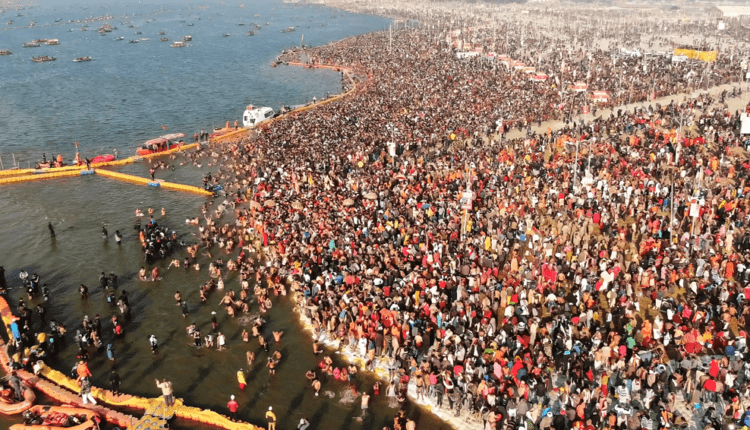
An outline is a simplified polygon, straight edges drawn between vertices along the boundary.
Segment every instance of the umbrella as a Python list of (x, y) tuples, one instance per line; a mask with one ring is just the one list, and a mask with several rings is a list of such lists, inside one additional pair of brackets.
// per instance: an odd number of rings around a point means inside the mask
[(343, 203), (344, 206), (352, 206), (354, 203), (353, 199), (347, 198)]
[(364, 198), (369, 200), (373, 200), (377, 199), (378, 196), (377, 195), (375, 192), (370, 192), (365, 195)]
[(292, 207), (297, 210), (301, 210), (303, 209), (303, 205), (298, 201), (296, 201), (292, 203)]
[(276, 203), (273, 199), (269, 199), (264, 202), (264, 206), (268, 207), (272, 207), (276, 205)]

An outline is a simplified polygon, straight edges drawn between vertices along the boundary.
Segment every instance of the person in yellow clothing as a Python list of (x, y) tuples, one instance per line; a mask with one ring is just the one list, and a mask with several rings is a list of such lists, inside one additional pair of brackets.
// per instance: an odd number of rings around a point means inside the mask
[(244, 373), (242, 369), (240, 369), (237, 373), (237, 378), (239, 385), (239, 389), (243, 391), (246, 385), (246, 382)]
[(268, 419), (268, 430), (275, 430), (276, 419), (276, 415), (274, 414), (272, 410), (272, 406), (269, 406), (269, 410), (267, 411), (265, 415), (266, 419)]

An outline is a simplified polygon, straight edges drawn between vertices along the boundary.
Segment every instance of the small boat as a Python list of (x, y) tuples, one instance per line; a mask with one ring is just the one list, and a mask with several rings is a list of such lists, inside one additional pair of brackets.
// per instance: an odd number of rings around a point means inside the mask
[(151, 39), (149, 38), (141, 38), (140, 41), (148, 41)]
[(159, 41), (162, 42), (166, 42), (170, 40), (167, 38), (160, 38)]
[(163, 31), (161, 31), (157, 33), (159, 34), (157, 35), (163, 35), (167, 34)]
[(57, 20), (56, 18), (54, 22), (60, 22), (61, 20), (61, 18), (57, 18)]
[(8, 50), (0, 50), (0, 56), (9, 55), (13, 54), (12, 53), (12, 51)]
[(191, 41), (193, 40), (192, 36), (188, 35), (183, 37), (183, 41)]
[(132, 39), (128, 41), (130, 42), (128, 43), (139, 43), (139, 41), (137, 40)]
[(228, 37), (231, 35), (227, 33), (224, 34), (222, 34), (222, 37)]
[(188, 45), (183, 41), (175, 41), (169, 46), (175, 48), (180, 48), (185, 47)]
[(37, 43), (45, 43), (49, 40), (47, 39), (35, 39), (37, 40), (33, 40), (32, 42)]
[(118, 37), (114, 37), (113, 41), (114, 40), (116, 41), (120, 41), (124, 40), (124, 37), (122, 36)]
[(239, 23), (236, 25), (241, 26), (245, 26), (245, 24), (243, 23)]
[(81, 30), (82, 31), (86, 31), (89, 30), (85, 27), (82, 27)]
[(191, 27), (194, 26), (194, 23), (191, 23), (187, 25)]
[(261, 123), (270, 119), (274, 117), (274, 112), (272, 108), (268, 107), (261, 107), (257, 108), (252, 105), (248, 105), (243, 115), (243, 126), (248, 128), (253, 127)]
[(32, 57), (32, 60), (35, 62), (45, 62), (56, 61), (56, 59), (55, 57), (45, 56), (41, 56), (39, 57)]
[(91, 57), (87, 56), (83, 57), (79, 57), (72, 60), (74, 62), (84, 62), (91, 61), (92, 59)]
[(248, 31), (246, 34), (246, 36), (251, 36), (255, 35), (255, 32), (253, 31)]
[(286, 33), (293, 32), (295, 31), (295, 27), (289, 27), (286, 29), (281, 31), (282, 33)]
[(138, 31), (133, 34), (140, 35), (143, 33), (141, 31)]
[(185, 135), (182, 133), (173, 133), (171, 134), (163, 135), (158, 138), (152, 139), (146, 142), (137, 150), (137, 154), (142, 156), (145, 155), (158, 153), (181, 147), (185, 144), (183, 139)]
[(34, 42), (27, 42), (23, 44), (24, 49), (25, 48), (29, 48), (40, 47), (41, 45), (40, 43)]
[(8, 20), (6, 24), (8, 25), (12, 25), (13, 24), (13, 20)]
[(55, 45), (59, 45), (59, 40), (57, 39), (50, 39), (44, 44), (52, 46)]
[(35, 169), (39, 170), (40, 169), (56, 168), (63, 167), (66, 165), (64, 162), (62, 155), (58, 154), (57, 159), (47, 160), (46, 155), (47, 154), (43, 154), (43, 159), (35, 164)]
[(16, 401), (12, 395), (12, 391), (8, 392), (4, 391), (0, 392), (0, 413), (7, 415), (19, 414), (27, 410), (32, 407), (36, 399), (34, 391), (30, 387), (24, 386), (23, 389), (23, 401)]
[[(89, 159), (89, 165), (92, 166), (103, 163), (111, 162), (116, 160), (115, 156), (111, 154), (107, 154), (101, 155)], [(78, 153), (76, 153), (76, 157), (74, 160), (77, 165), (80, 166), (86, 165), (85, 159), (80, 157)]]
[(38, 405), (33, 407), (24, 413), (25, 424), (15, 424), (9, 428), (13, 430), (56, 430), (60, 429), (79, 430), (89, 430), (97, 427), (102, 420), (96, 412), (88, 409), (65, 406), (58, 406)]

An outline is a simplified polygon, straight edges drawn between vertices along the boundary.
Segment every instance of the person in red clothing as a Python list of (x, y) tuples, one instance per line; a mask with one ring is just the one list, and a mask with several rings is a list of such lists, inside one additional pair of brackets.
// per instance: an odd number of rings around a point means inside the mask
[(230, 399), (230, 400), (227, 404), (230, 414), (230, 418), (233, 422), (234, 421), (236, 420), (236, 414), (238, 410), (239, 406), (238, 402), (235, 400), (235, 396), (231, 394)]

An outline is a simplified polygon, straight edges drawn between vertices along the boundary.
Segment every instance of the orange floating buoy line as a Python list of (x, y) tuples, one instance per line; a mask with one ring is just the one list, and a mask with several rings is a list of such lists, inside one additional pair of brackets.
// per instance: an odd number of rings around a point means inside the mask
[[(174, 406), (167, 407), (162, 397), (149, 399), (123, 394), (115, 396), (110, 390), (92, 387), (91, 394), (97, 401), (98, 405), (82, 404), (79, 396), (80, 388), (77, 381), (43, 364), (38, 376), (23, 369), (14, 371), (26, 386), (24, 390), (24, 401), (14, 404), (8, 404), (4, 410), (0, 403), (0, 413), (17, 414), (30, 408), (38, 413), (46, 410), (61, 413), (82, 410), (87, 411), (84, 415), (95, 416), (121, 428), (144, 429), (161, 428), (166, 421), (174, 416), (205, 424), (211, 428), (221, 428), (231, 430), (263, 430), (249, 423), (231, 421), (228, 417), (213, 411), (183, 405), (182, 399), (176, 399)], [(11, 333), (10, 325), (16, 320), (6, 300), (0, 296), (0, 315), (7, 333)], [(34, 390), (38, 390), (66, 406), (57, 407), (43, 406), (32, 406), (35, 399)], [(11, 373), (7, 351), (7, 343), (0, 337), (0, 364), (7, 373)], [(108, 406), (144, 411), (145, 416), (139, 418), (110, 409)], [(35, 428), (17, 424), (12, 430), (21, 430), (25, 428)], [(94, 428), (83, 426), (75, 430)], [(51, 430), (56, 426), (46, 426)], [(87, 418), (86, 422), (94, 422)]]

